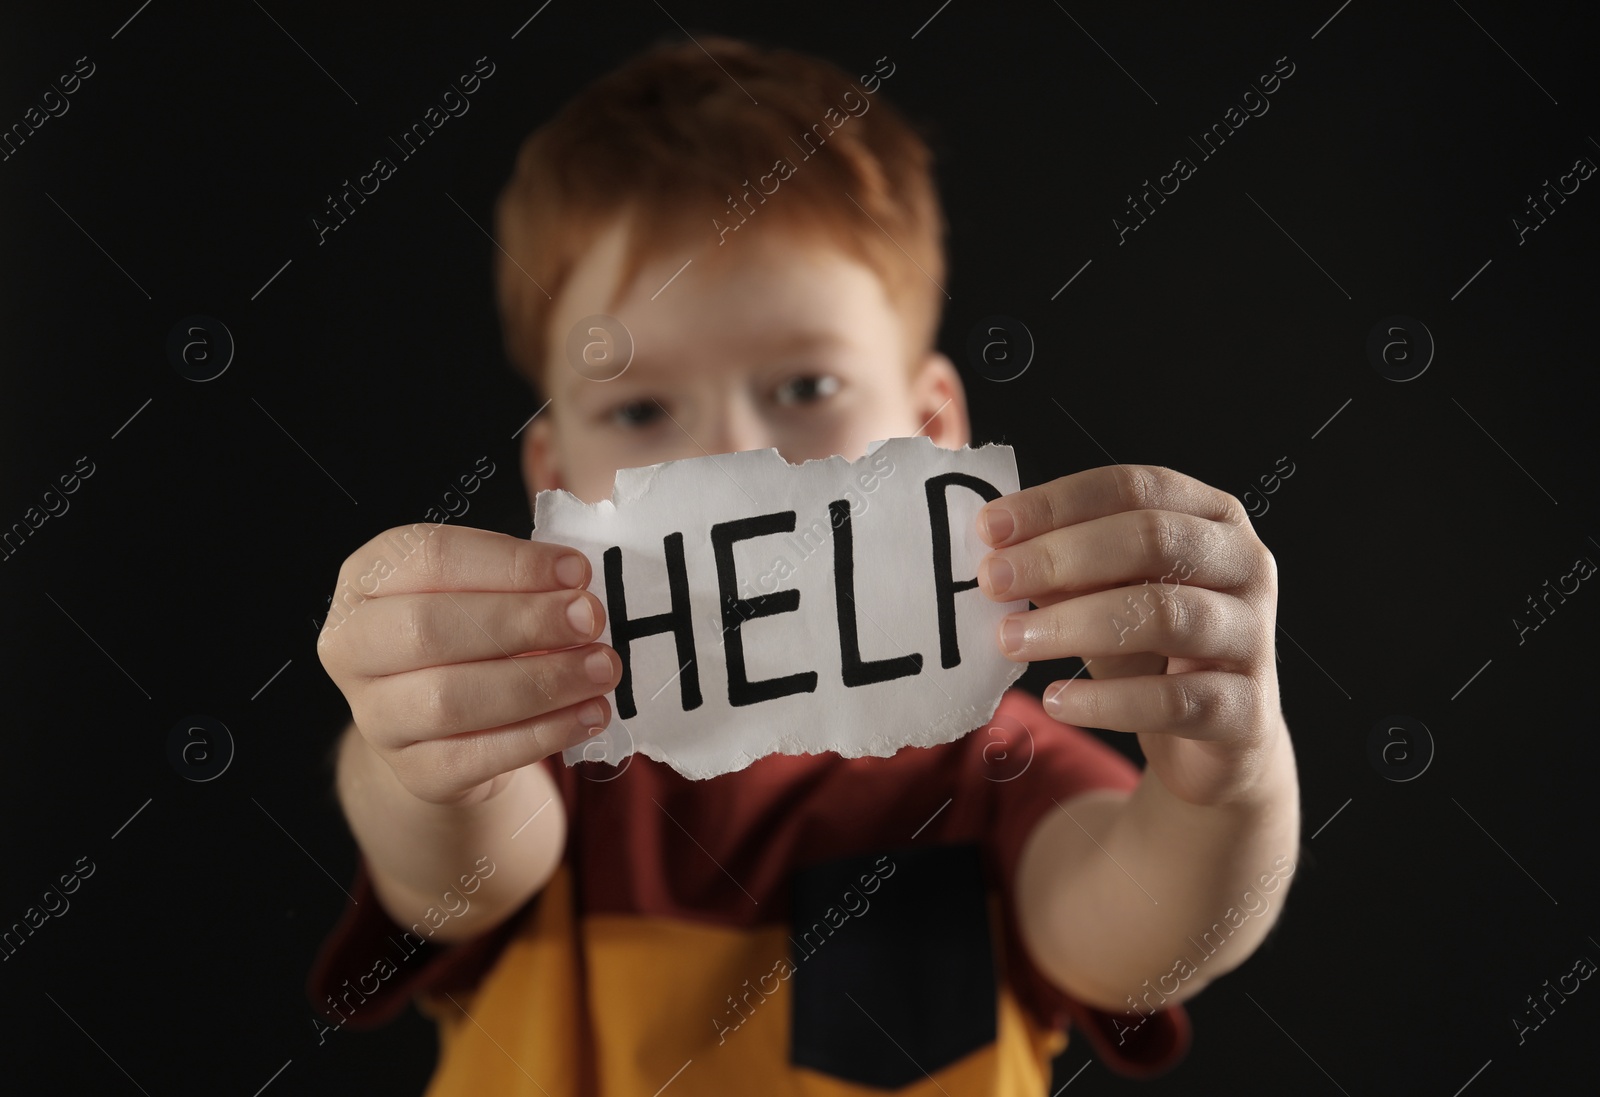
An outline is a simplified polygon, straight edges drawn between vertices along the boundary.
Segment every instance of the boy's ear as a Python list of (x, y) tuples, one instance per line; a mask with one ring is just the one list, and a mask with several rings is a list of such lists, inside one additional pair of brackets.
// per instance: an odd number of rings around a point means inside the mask
[(556, 466), (552, 453), (551, 425), (548, 418), (537, 418), (524, 433), (521, 446), (521, 466), (523, 478), (531, 501), (538, 491), (564, 487), (560, 471)]
[(958, 449), (970, 442), (970, 428), (964, 387), (957, 369), (946, 355), (931, 351), (912, 375), (910, 395), (917, 423), (925, 423), (921, 432), (942, 448)]

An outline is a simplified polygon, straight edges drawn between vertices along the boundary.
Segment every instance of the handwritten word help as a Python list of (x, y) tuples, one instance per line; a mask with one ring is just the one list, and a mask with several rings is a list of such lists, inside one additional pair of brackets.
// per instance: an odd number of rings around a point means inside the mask
[[(995, 603), (977, 589), (976, 566), (987, 550), (974, 525), (981, 505), (1017, 489), (1016, 459), (1008, 446), (947, 450), (919, 437), (891, 439), (854, 463), (837, 456), (792, 467), (772, 448), (618, 471), (612, 499), (587, 506), (565, 491), (541, 491), (535, 502), (535, 539), (571, 546), (588, 556), (608, 622), (599, 639), (617, 649), (623, 668), (605, 737), (617, 732), (635, 749), (696, 779), (732, 772), (767, 754), (835, 751), (848, 757), (891, 755), (903, 746), (946, 743), (985, 723), (1023, 666), (1006, 659), (995, 642), (998, 621), (1027, 602)], [(569, 765), (584, 759), (618, 762), (626, 752), (597, 754), (591, 741), (565, 752)], [(721, 635), (705, 636), (707, 618), (721, 622)], [(792, 552), (796, 536), (819, 551)]]

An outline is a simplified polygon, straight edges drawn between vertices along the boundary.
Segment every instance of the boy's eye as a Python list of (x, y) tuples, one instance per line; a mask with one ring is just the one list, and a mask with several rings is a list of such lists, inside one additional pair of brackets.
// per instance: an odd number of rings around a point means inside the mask
[(606, 418), (615, 425), (628, 428), (647, 426), (661, 417), (662, 409), (655, 400), (646, 399), (633, 401), (617, 406), (607, 413)]
[(811, 403), (835, 394), (840, 389), (840, 381), (836, 376), (824, 375), (804, 375), (791, 379), (779, 387), (776, 393), (777, 402), (781, 404)]

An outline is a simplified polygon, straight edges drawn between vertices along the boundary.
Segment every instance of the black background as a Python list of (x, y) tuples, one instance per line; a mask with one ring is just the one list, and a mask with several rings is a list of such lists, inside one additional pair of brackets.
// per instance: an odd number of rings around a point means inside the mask
[[(344, 1029), (319, 1046), (301, 985), (315, 948), (343, 906), (356, 852), (331, 794), (327, 751), (348, 713), (315, 655), (316, 628), (342, 558), (381, 529), (418, 520), (484, 454), (497, 466), (463, 521), (515, 533), (530, 524), (511, 437), (535, 407), (500, 353), (484, 227), (519, 140), (583, 84), (665, 34), (724, 32), (820, 53), (856, 74), (886, 55), (898, 66), (882, 91), (930, 132), (953, 234), (942, 347), (966, 368), (968, 334), (992, 313), (1026, 323), (1039, 350), (1025, 375), (1000, 384), (967, 370), (976, 439), (1013, 444), (1025, 485), (1113, 461), (1169, 465), (1242, 497), (1285, 456), (1294, 465), (1254, 524), (1280, 563), (1279, 668), (1303, 783), (1303, 854), (1282, 922), (1251, 961), (1189, 1002), (1197, 1039), (1183, 1067), (1148, 1084), (1116, 1078), (1078, 1040), (1057, 1066), (1068, 1093), (1592, 1093), (1599, 986), (1587, 982), (1519, 1045), (1512, 1017), (1582, 956), (1600, 962), (1593, 878), (1595, 582), (1586, 582), (1536, 631), (1524, 600), (1600, 551), (1591, 427), (1599, 178), (1584, 183), (1521, 245), (1511, 219), (1580, 157), (1597, 158), (1595, 37), (1583, 5), (1321, 3), (1207, 11), (1110, 4), (691, 4), (446, 5), (185, 5), (56, 5), (0, 15), (0, 125), (9, 126), (83, 55), (95, 73), (0, 170), (4, 390), (0, 526), (9, 527), (85, 454), (95, 473), (0, 568), (6, 614), (3, 922), (12, 922), (83, 855), (97, 866), (65, 911), (0, 967), (7, 1075), (76, 1092), (316, 1093), (420, 1091), (433, 1061), (432, 1027), (415, 1014), (373, 1035)], [(309, 218), (481, 56), (499, 66), (471, 103), (321, 246)], [(1297, 68), (1250, 122), (1120, 246), (1111, 220), (1282, 56)], [(193, 313), (221, 319), (238, 344), (227, 373), (205, 384), (179, 377), (165, 351), (172, 326)], [(1438, 350), (1425, 374), (1401, 384), (1378, 375), (1364, 348), (1375, 323), (1399, 313), (1427, 325)], [(167, 762), (168, 731), (192, 713), (224, 721), (237, 749), (222, 777), (197, 784)], [(1426, 724), (1436, 752), (1423, 775), (1401, 783), (1368, 761), (1369, 734), (1394, 714)], [(1024, 679), (1035, 691), (1062, 672), (1059, 664)]]

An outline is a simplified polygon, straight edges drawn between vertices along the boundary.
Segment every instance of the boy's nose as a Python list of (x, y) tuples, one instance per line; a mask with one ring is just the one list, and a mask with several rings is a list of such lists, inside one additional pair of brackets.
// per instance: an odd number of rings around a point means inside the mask
[(745, 396), (734, 393), (726, 393), (713, 403), (706, 429), (707, 436), (701, 442), (714, 454), (765, 448), (776, 445), (767, 424)]

